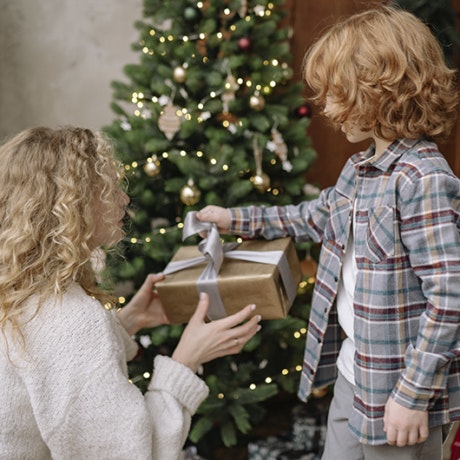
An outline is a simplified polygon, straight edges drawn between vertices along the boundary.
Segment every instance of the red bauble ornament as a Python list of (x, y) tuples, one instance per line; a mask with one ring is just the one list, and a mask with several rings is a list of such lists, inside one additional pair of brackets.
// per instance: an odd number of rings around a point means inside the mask
[(302, 105), (296, 109), (296, 114), (300, 117), (310, 117), (311, 115), (311, 108), (307, 105)]
[(242, 37), (238, 42), (238, 45), (239, 49), (245, 52), (249, 50), (251, 48), (252, 44), (251, 40), (250, 39), (246, 37)]

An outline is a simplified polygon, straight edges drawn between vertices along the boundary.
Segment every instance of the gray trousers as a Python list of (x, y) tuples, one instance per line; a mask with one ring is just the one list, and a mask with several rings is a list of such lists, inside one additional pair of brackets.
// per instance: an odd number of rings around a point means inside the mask
[(334, 387), (334, 395), (330, 405), (327, 426), (327, 431), (324, 451), (322, 460), (419, 460), (442, 460), (442, 445), (443, 435), (441, 426), (430, 429), (429, 438), (423, 443), (410, 446), (400, 447), (388, 445), (371, 446), (360, 443), (347, 427), (349, 415), (352, 411), (354, 388), (340, 373)]

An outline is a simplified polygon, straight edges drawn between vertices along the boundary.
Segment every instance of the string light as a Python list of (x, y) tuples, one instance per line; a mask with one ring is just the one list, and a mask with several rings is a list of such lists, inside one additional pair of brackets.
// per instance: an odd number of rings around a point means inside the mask
[[(174, 36), (171, 32), (167, 35), (160, 35), (163, 31), (158, 31), (152, 28), (148, 32), (150, 37), (154, 38), (161, 44), (165, 44), (167, 41), (172, 42), (176, 40), (184, 42), (212, 39), (212, 34), (202, 33), (191, 35)], [(273, 3), (269, 3), (266, 8), (260, 5), (256, 5), (253, 9), (254, 15), (259, 17), (270, 16), (275, 6)], [(140, 40), (139, 42), (142, 47), (143, 53), (151, 55), (155, 53), (154, 49), (156, 46), (150, 48), (146, 45), (145, 40)], [(224, 39), (224, 35), (221, 30), (214, 34), (219, 41)], [(236, 24), (229, 25), (229, 30), (233, 33), (237, 32), (238, 28)], [(229, 16), (233, 13), (230, 8), (225, 8), (223, 12), (224, 16)], [(244, 21), (249, 22), (253, 21), (254, 17), (249, 14), (245, 16)], [(198, 2), (197, 7), (201, 9), (204, 5), (203, 2)], [(205, 55), (202, 59), (203, 64), (209, 61)], [(166, 51), (163, 49), (160, 53), (161, 56), (166, 56)], [(274, 68), (279, 65), (274, 58), (273, 63)]]

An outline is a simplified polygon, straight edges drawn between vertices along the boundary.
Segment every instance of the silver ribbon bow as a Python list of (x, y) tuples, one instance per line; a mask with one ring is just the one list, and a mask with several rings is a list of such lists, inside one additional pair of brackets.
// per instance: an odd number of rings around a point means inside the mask
[(207, 264), (196, 283), (198, 293), (204, 292), (208, 294), (210, 301), (208, 315), (209, 319), (214, 320), (227, 316), (225, 308), (217, 286), (217, 277), (223, 262), (224, 258), (244, 260), (252, 262), (278, 265), (281, 278), (289, 303), (293, 302), (297, 292), (295, 284), (291, 276), (287, 258), (283, 251), (266, 251), (260, 252), (235, 250), (239, 243), (222, 243), (215, 223), (199, 221), (196, 217), (196, 211), (188, 212), (185, 218), (182, 239), (183, 240), (195, 234), (206, 232), (207, 236), (199, 243), (198, 248), (203, 255), (198, 257), (179, 261), (171, 261), (162, 272), (166, 275), (207, 262)]

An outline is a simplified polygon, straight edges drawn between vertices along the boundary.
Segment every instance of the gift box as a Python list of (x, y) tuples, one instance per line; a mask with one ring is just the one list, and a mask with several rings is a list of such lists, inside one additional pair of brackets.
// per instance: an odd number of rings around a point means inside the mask
[(283, 452), (278, 458), (278, 460), (321, 460), (321, 454), (318, 454), (313, 452), (305, 453), (305, 451), (299, 450), (291, 450), (289, 451)]
[(295, 407), (292, 412), (292, 429), (291, 431), (292, 439), (297, 449), (309, 452), (322, 452), (325, 443), (327, 428), (327, 421), (328, 403), (325, 408), (316, 399), (316, 404), (307, 406), (302, 404)]
[(190, 446), (188, 447), (182, 451), (182, 455), (179, 460), (206, 460), (204, 457), (200, 456), (196, 447), (194, 446)]
[[(208, 287), (202, 288), (203, 273), (214, 267), (214, 262), (210, 260), (209, 255), (204, 256), (198, 246), (184, 246), (179, 249), (165, 270), (166, 276), (156, 287), (167, 316), (171, 323), (176, 324), (188, 322), (195, 310), (199, 299), (199, 292), (204, 291), (210, 294), (210, 309), (208, 315), (209, 319), (217, 319), (236, 312), (249, 304), (256, 304), (256, 314), (260, 314), (263, 319), (280, 319), (286, 317), (296, 295), (301, 276), (300, 265), (295, 247), (291, 239), (287, 237), (269, 241), (255, 240), (245, 241), (230, 249), (224, 249), (222, 261), (214, 277), (203, 282)], [(176, 263), (180, 264), (188, 262), (193, 265), (168, 274), (168, 267)], [(215, 308), (221, 299), (221, 307)], [(207, 288), (213, 291), (215, 295), (211, 295)], [(265, 260), (261, 262), (257, 261), (260, 257)]]
[(292, 431), (293, 441), (299, 449), (303, 449), (307, 451), (317, 450), (321, 450), (324, 446), (326, 434), (326, 426), (318, 424), (318, 421), (311, 417), (304, 418), (300, 418), (294, 421)]
[(263, 440), (258, 440), (248, 443), (248, 460), (279, 460), (281, 455), (286, 452), (293, 449), (293, 444), (288, 440), (284, 439), (280, 437), (275, 437), (271, 436)]

